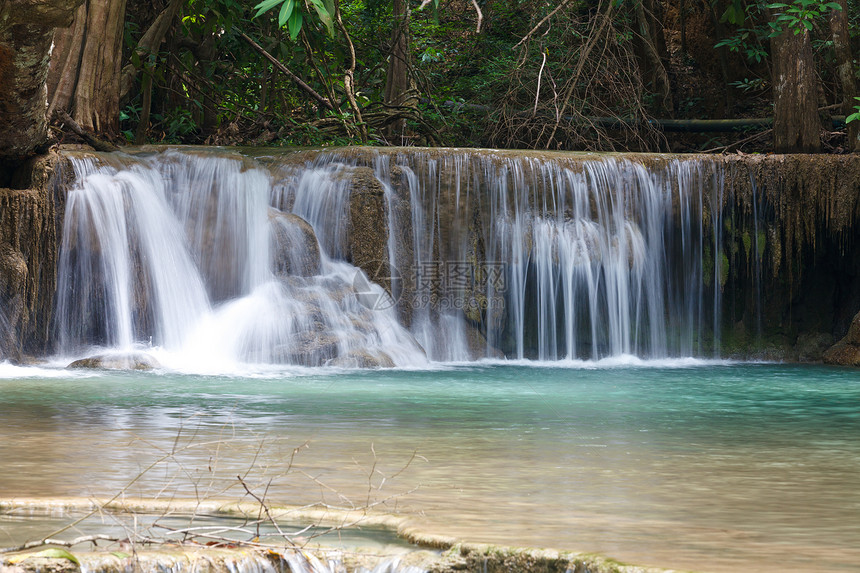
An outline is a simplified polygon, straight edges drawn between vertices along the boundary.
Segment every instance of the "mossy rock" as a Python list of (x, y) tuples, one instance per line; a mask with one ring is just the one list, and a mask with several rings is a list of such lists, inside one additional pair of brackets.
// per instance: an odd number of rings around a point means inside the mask
[(849, 366), (860, 366), (860, 311), (854, 317), (852, 321), (847, 334), (842, 339), (827, 350), (823, 355), (824, 362), (829, 364)]

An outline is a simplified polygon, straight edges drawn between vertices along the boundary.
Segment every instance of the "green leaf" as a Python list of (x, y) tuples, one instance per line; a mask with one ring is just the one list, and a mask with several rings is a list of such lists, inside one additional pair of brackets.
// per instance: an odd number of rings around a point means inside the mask
[(53, 558), (66, 559), (76, 564), (80, 565), (79, 560), (72, 554), (68, 550), (60, 548), (51, 548), (35, 553), (30, 553), (18, 555), (8, 558), (7, 561), (11, 564), (16, 564), (32, 557)]
[(255, 6), (257, 11), (254, 17), (255, 18), (259, 17), (262, 13), (264, 13), (285, 0), (264, 0)]
[(289, 20), (289, 26), (290, 36), (293, 41), (295, 41), (301, 29), (303, 21), (303, 16), (301, 11), (295, 10)]
[(773, 9), (784, 8), (788, 6), (787, 4), (781, 3), (773, 3), (767, 5), (767, 8)]
[(120, 559), (126, 559), (130, 557), (131, 556), (127, 553), (119, 551), (115, 551), (110, 553), (112, 555)]
[(833, 10), (842, 10), (842, 6), (839, 4), (834, 2), (830, 2), (823, 5), (824, 6)]
[(807, 30), (812, 31), (813, 29), (813, 25), (811, 21), (809, 20), (802, 20), (802, 22), (803, 26), (807, 28)]
[(321, 21), (325, 26), (330, 37), (334, 37), (334, 25), (332, 16), (333, 12), (333, 8), (330, 12), (323, 0), (310, 0)]
[(283, 27), (291, 17), (293, 12), (294, 4), (294, 0), (285, 0), (282, 6), (279, 16), (278, 20), (279, 26)]

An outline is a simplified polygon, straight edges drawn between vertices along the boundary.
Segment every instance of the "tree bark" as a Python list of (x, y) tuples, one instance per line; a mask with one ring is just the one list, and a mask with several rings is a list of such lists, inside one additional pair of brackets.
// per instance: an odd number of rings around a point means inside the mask
[[(393, 0), (393, 19), (391, 37), (391, 47), (385, 85), (384, 101), (387, 105), (394, 106), (408, 105), (414, 97), (409, 73), (411, 65), (409, 42), (409, 8), (406, 0)], [(389, 137), (395, 138), (402, 133), (405, 126), (405, 119), (398, 119), (389, 129)]]
[(655, 18), (650, 3), (647, 12), (645, 2), (648, 0), (634, 0), (634, 13), (638, 30), (639, 56), (643, 80), (650, 83), (653, 90), (660, 95), (657, 107), (660, 112), (672, 114), (673, 108), (671, 83), (666, 68), (662, 52), (666, 52), (665, 42), (659, 22)]
[(772, 39), (774, 108), (774, 148), (777, 153), (815, 153), (820, 151), (820, 123), (817, 111), (817, 85), (813, 62), (813, 54), (809, 34), (805, 29), (796, 35), (792, 29), (786, 28), (782, 33)]
[(53, 33), (55, 28), (68, 26), (81, 0), (0, 0), (0, 127), (0, 159), (17, 160), (31, 155), (48, 140), (46, 112), (46, 81), (50, 60)]
[[(159, 51), (159, 47), (164, 40), (176, 16), (180, 11), (183, 0), (171, 0), (170, 4), (161, 12), (140, 39), (136, 51), (139, 57), (143, 59), (150, 55)], [(129, 94), (140, 68), (130, 63), (123, 67), (120, 82), (120, 100), (125, 99)]]
[(387, 71), (384, 98), (385, 103), (391, 105), (401, 105), (403, 96), (409, 91), (409, 68), (410, 64), (409, 43), (409, 14), (406, 0), (393, 0), (393, 19), (391, 35), (391, 49)]
[(335, 0), (335, 21), (342, 34), (347, 45), (349, 57), (349, 65), (344, 72), (344, 90), (346, 93), (347, 99), (354, 115), (354, 125), (358, 130), (362, 143), (367, 143), (368, 137), (367, 127), (363, 121), (360, 109), (355, 98), (355, 90), (354, 75), (356, 67), (356, 55), (353, 43), (347, 29), (343, 23), (340, 8), (339, 0)]
[[(858, 94), (853, 64), (853, 56), (850, 41), (846, 0), (834, 0), (843, 8), (839, 10), (831, 10), (830, 24), (833, 40), (838, 74), (842, 90), (842, 112), (847, 116), (854, 112), (854, 106), (860, 105), (860, 101), (854, 99)], [(847, 147), (849, 151), (860, 151), (860, 121), (855, 121), (848, 124)]]
[(51, 61), (52, 74), (49, 84), (50, 106), (52, 111), (61, 109), (67, 111), (83, 129), (110, 138), (119, 133), (119, 112), (121, 65), (121, 52), (125, 14), (126, 0), (87, 0), (76, 13), (74, 26), (56, 32), (55, 41), (58, 46), (64, 46), (61, 56)]

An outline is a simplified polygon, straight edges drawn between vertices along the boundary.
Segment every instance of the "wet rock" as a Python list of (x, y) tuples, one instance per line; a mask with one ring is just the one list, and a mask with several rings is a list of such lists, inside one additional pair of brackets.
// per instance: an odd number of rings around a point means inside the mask
[(487, 340), (483, 334), (474, 326), (467, 324), (466, 329), (466, 338), (471, 360), (477, 360), (483, 358), (488, 358), (503, 359), (505, 356), (501, 351), (488, 345)]
[(803, 333), (799, 335), (795, 347), (795, 351), (797, 355), (797, 360), (801, 362), (821, 362), (824, 354), (833, 343), (833, 338), (830, 334), (818, 332), (812, 333)]
[(162, 367), (154, 357), (145, 353), (128, 353), (126, 354), (109, 354), (97, 355), (74, 361), (67, 367), (73, 369), (92, 369), (115, 370), (130, 370), (147, 371)]
[(390, 368), (395, 366), (392, 358), (383, 352), (374, 353), (363, 350), (357, 350), (329, 361), (328, 366), (347, 368)]
[(9, 184), (11, 188), (0, 188), (0, 310), (0, 327), (0, 350), (7, 358), (20, 359), (24, 353), (39, 355), (47, 348), (56, 287), (56, 267), (58, 255), (58, 225), (62, 218), (64, 196), (60, 188), (66, 180), (62, 169), (57, 170), (58, 156), (53, 152), (24, 162), (16, 162), (17, 167), (11, 179), (0, 184)]
[(299, 216), (270, 209), (268, 214), (271, 227), (270, 239), (272, 271), (279, 275), (296, 275), (305, 277), (319, 275), (321, 266), (320, 247), (313, 229), (310, 224)]
[(320, 366), (338, 355), (341, 340), (334, 334), (325, 331), (326, 325), (322, 322), (315, 322), (313, 330), (302, 332), (297, 334), (290, 348), (287, 361), (285, 362), (307, 366)]
[(376, 177), (372, 169), (365, 167), (355, 168), (352, 177), (350, 195), (349, 218), (347, 229), (347, 243), (349, 247), (349, 262), (363, 270), (370, 280), (383, 287), (390, 295), (392, 291), (391, 278), (392, 274), (388, 254), (388, 218), (383, 186)]
[(838, 342), (831, 347), (824, 353), (823, 358), (825, 363), (829, 364), (851, 366), (860, 366), (860, 311), (854, 317), (852, 321), (847, 334)]

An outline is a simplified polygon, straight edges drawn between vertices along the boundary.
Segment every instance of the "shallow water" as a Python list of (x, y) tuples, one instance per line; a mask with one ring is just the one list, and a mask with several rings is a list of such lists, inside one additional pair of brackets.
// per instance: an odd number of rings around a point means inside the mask
[[(373, 510), (403, 513), (428, 532), (458, 536), (468, 540), (597, 552), (638, 564), (712, 571), (852, 570), (860, 561), (860, 381), (857, 371), (813, 366), (620, 359), (611, 362), (554, 364), (492, 363), (441, 366), (424, 370), (259, 369), (240, 376), (206, 376), (170, 373), (85, 373), (0, 366), (0, 498), (123, 495), (148, 498), (237, 499), (245, 494), (235, 475), (273, 503), (326, 503), (344, 508), (376, 504)], [(14, 526), (0, 522), (0, 545)]]

